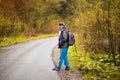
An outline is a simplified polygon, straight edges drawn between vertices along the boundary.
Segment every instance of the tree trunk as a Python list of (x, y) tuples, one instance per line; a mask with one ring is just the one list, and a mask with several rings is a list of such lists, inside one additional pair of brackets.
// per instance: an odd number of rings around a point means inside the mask
[(111, 24), (111, 22), (110, 17), (111, 19), (110, 9), (111, 1), (109, 1), (108, 4), (108, 38), (109, 42), (110, 52), (109, 57), (111, 53), (114, 61), (114, 65), (116, 65), (116, 60), (115, 56), (114, 45), (113, 34)]

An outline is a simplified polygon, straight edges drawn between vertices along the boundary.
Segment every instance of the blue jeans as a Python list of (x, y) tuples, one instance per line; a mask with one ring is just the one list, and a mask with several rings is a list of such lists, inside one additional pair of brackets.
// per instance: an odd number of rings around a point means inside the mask
[(64, 64), (68, 69), (70, 67), (68, 59), (68, 48), (62, 48), (60, 53), (59, 64), (58, 62), (58, 67), (60, 70), (63, 62), (64, 59)]

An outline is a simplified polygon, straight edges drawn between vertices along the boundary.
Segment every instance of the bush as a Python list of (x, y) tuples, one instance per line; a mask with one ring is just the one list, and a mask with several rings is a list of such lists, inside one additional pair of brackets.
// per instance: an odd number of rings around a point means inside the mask
[(84, 52), (79, 50), (78, 53), (73, 52), (74, 48), (73, 46), (71, 49), (70, 47), (69, 53), (69, 57), (71, 66), (77, 68), (77, 69), (82, 71), (84, 75), (83, 78), (83, 80), (119, 80), (120, 78), (120, 73), (119, 68), (120, 66), (114, 66), (113, 61), (112, 61), (109, 59), (108, 58), (106, 54), (102, 54), (86, 53)]

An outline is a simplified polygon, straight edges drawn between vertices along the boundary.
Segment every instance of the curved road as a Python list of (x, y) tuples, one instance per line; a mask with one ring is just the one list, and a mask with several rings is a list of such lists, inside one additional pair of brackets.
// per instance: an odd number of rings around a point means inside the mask
[(57, 44), (57, 37), (51, 37), (53, 38), (49, 38), (37, 40), (31, 41), (24, 43), (18, 44), (8, 47), (0, 48), (0, 80), (60, 80), (60, 78), (57, 73), (57, 72), (52, 71), (53, 66), (54, 67), (51, 56), (52, 51), (53, 47)]

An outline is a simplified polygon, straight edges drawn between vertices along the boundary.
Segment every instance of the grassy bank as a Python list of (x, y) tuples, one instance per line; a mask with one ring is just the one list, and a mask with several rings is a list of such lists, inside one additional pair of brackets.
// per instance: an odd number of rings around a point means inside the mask
[[(80, 51), (78, 51), (77, 55), (76, 53), (71, 51), (72, 49), (68, 52), (70, 53), (69, 56), (71, 66), (81, 71), (82, 71), (82, 72), (84, 76), (83, 75), (83, 80), (119, 80), (120, 78), (120, 69), (119, 71), (120, 66), (114, 66), (113, 62), (109, 59), (108, 60), (108, 56), (107, 55), (99, 54), (87, 53)], [(117, 58), (118, 60), (120, 59), (118, 58)]]
[(74, 47), (70, 47), (69, 52), (69, 58), (71, 67), (75, 68), (82, 72), (83, 76), (83, 80), (120, 80), (120, 70), (119, 59), (119, 55), (116, 55), (116, 60), (118, 65), (116, 66), (114, 66), (114, 63), (113, 58), (108, 58), (108, 54), (101, 53), (97, 54), (91, 52), (87, 53), (78, 49), (79, 45), (75, 46), (77, 47), (77, 53), (75, 47), (73, 46)]
[(10, 46), (11, 45), (19, 43), (28, 41), (33, 40), (44, 38), (55, 36), (57, 35), (55, 34), (40, 34), (36, 36), (23, 36), (23, 35), (16, 37), (5, 37), (0, 39), (0, 47)]

